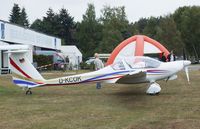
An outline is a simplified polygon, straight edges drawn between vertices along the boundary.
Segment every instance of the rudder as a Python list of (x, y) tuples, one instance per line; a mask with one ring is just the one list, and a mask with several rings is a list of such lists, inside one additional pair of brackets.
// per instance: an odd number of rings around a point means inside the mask
[(11, 70), (12, 71), (13, 81), (16, 85), (23, 87), (34, 87), (39, 86), (44, 84), (44, 80), (45, 80), (40, 74), (34, 67), (31, 63), (26, 56), (26, 51), (19, 50), (17, 51), (9, 51), (9, 53), (11, 53), (9, 58)]

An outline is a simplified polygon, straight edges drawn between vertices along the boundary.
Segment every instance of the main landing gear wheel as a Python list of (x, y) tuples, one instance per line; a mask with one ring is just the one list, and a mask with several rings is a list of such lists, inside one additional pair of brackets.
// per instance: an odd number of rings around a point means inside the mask
[(160, 85), (158, 83), (154, 82), (152, 83), (150, 83), (148, 88), (146, 92), (148, 95), (158, 95), (160, 93), (161, 89)]
[(32, 92), (30, 87), (26, 92), (26, 95), (30, 94), (31, 96)]

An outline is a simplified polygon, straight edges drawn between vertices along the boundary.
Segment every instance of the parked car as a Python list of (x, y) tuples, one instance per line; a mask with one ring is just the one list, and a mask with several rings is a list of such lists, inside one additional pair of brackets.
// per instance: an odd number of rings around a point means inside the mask
[(93, 63), (95, 59), (94, 57), (90, 57), (85, 63), (89, 65)]

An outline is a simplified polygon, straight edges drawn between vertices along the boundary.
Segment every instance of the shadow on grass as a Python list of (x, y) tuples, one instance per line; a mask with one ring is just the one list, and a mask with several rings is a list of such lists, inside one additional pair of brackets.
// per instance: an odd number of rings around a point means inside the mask
[(167, 90), (167, 87), (163, 87), (163, 91), (161, 91), (161, 93), (157, 95), (147, 95), (146, 93), (147, 85), (145, 84), (139, 84), (135, 85), (123, 85), (119, 88), (116, 90), (112, 92), (108, 92), (106, 93), (106, 97), (110, 97), (111, 101), (116, 104), (121, 106), (129, 110), (135, 110), (139, 108), (139, 109), (146, 108), (151, 108), (158, 103), (161, 103), (167, 99), (172, 97), (177, 94), (175, 92), (171, 92)]
[(140, 90), (132, 89), (134, 90), (124, 90), (112, 93), (106, 95), (109, 95), (119, 97), (137, 97), (138, 96), (139, 97), (146, 96), (146, 94)]

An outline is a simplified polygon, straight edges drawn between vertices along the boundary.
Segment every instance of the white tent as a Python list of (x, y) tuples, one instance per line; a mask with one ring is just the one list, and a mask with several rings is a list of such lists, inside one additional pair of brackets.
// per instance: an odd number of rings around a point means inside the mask
[(72, 64), (73, 68), (78, 68), (79, 65), (82, 61), (82, 54), (79, 50), (75, 45), (69, 45), (65, 46), (61, 46), (60, 49), (64, 56), (69, 58), (69, 62), (71, 66)]

